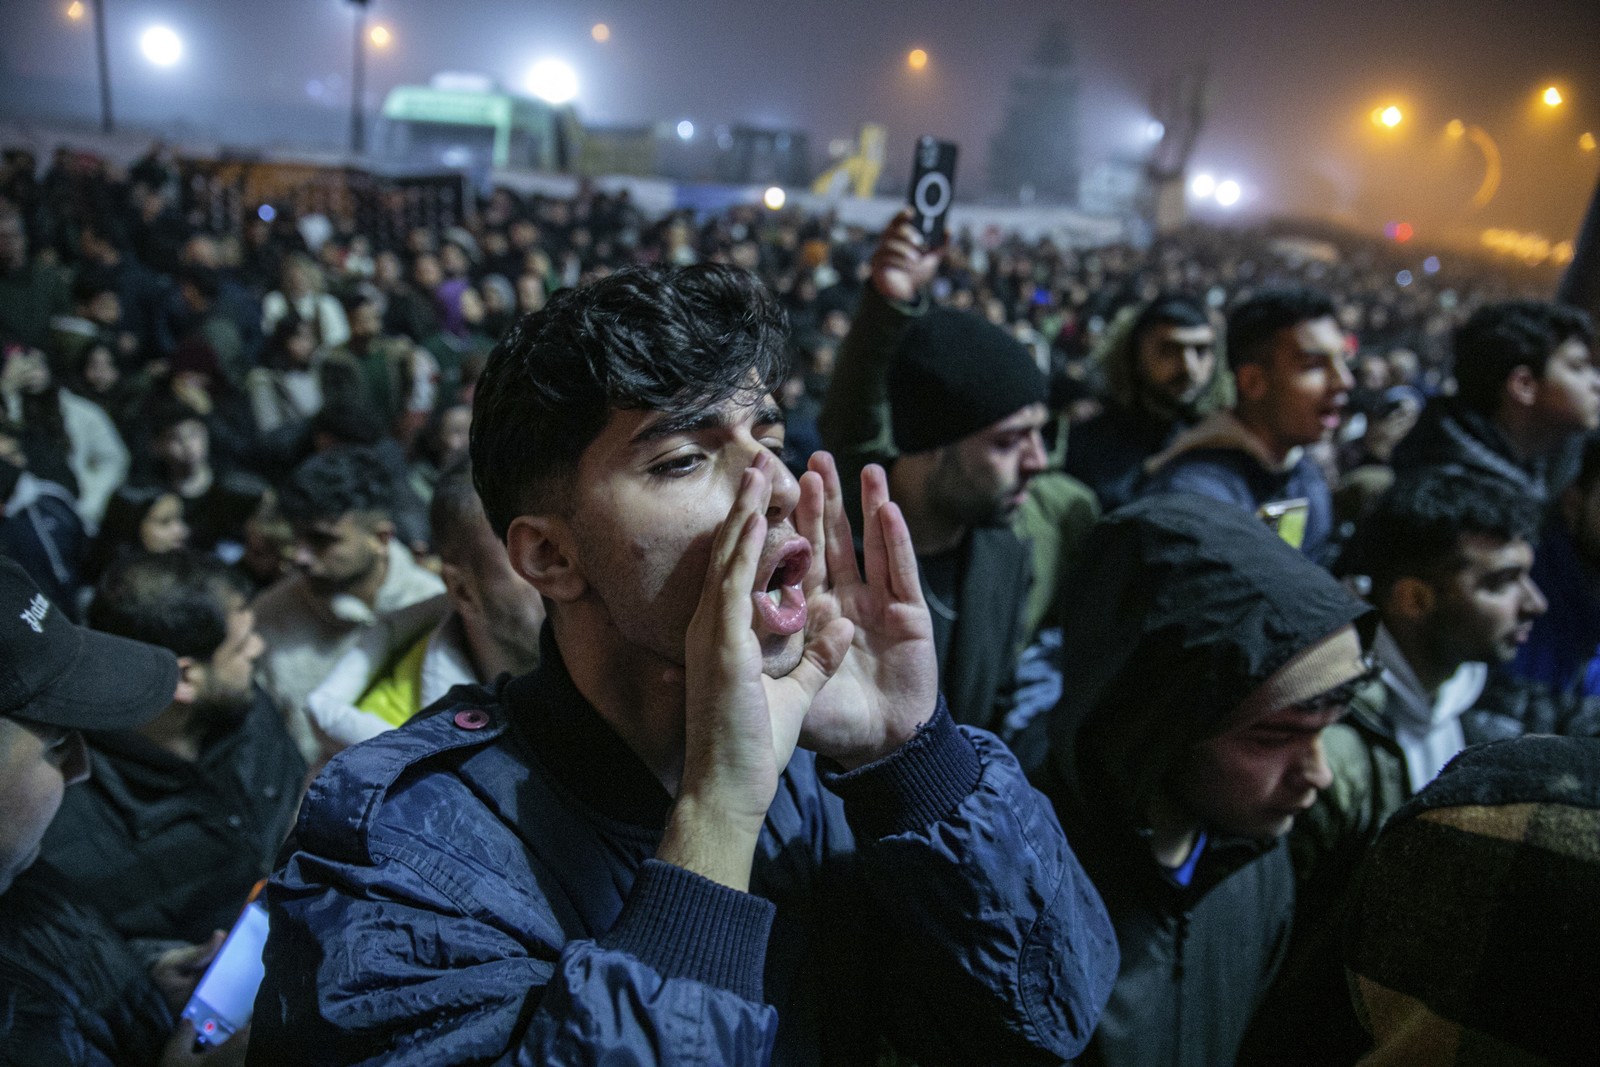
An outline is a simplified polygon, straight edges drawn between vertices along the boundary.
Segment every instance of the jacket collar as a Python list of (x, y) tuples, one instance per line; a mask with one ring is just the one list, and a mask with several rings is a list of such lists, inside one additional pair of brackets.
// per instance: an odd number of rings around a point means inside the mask
[(510, 682), (503, 693), (515, 733), (531, 754), (576, 800), (613, 820), (658, 832), (665, 826), (673, 799), (639, 758), (580, 693), (567, 670), (549, 625), (541, 634), (540, 666), (534, 671)]

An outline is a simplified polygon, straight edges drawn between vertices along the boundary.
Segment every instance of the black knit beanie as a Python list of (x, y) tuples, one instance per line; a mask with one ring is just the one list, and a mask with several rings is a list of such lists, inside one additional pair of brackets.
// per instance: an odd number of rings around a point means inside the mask
[(999, 421), (1028, 405), (1047, 402), (1047, 381), (1026, 347), (1004, 330), (973, 314), (935, 307), (909, 325), (891, 363), (887, 382), (895, 447), (902, 453), (922, 452), (945, 446)]

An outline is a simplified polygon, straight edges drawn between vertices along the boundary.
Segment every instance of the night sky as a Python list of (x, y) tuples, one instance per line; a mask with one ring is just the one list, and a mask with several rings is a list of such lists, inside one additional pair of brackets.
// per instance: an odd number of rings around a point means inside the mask
[[(891, 170), (904, 168), (914, 136), (929, 131), (961, 142), (963, 179), (981, 187), (989, 138), (1003, 120), (1010, 84), (1052, 18), (1064, 19), (1074, 34), (1082, 80), (1082, 143), (1085, 162), (1136, 155), (1146, 127), (1146, 100), (1154, 78), (1205, 62), (1211, 71), (1211, 115), (1195, 156), (1196, 168), (1239, 179), (1246, 192), (1238, 214), (1310, 213), (1368, 226), (1405, 218), (1425, 234), (1500, 226), (1570, 237), (1600, 173), (1600, 153), (1579, 150), (1578, 134), (1600, 131), (1600, 3), (1595, 0), (1285, 0), (1211, 3), (1141, 0), (1101, 3), (790, 0), (786, 3), (614, 0), (372, 0), (372, 18), (392, 28), (395, 43), (371, 60), (369, 83), (374, 107), (390, 85), (424, 81), (439, 69), (483, 71), (516, 85), (536, 58), (558, 55), (576, 68), (582, 84), (577, 107), (585, 121), (624, 123), (690, 118), (704, 131), (720, 123), (750, 122), (805, 128), (820, 166), (828, 143), (875, 119), (889, 126)], [(106, 0), (118, 118), (131, 125), (161, 125), (232, 143), (308, 142), (337, 147), (343, 140), (351, 58), (350, 9), (338, 0)], [(0, 114), (91, 119), (98, 115), (91, 31), (65, 18), (65, 0), (0, 0)], [(1484, 172), (1481, 154), (1442, 132), (1450, 118), (1481, 125), (1497, 140), (1506, 161), (1504, 184), (1489, 208), (1474, 213), (1468, 204)], [(138, 55), (137, 34), (156, 21), (172, 26), (185, 40), (187, 55), (174, 69), (154, 69)], [(1404, 108), (1408, 119), (1392, 132), (1371, 125), (1370, 111), (1389, 102)], [(1536, 104), (1540, 89), (1560, 85), (1568, 103), (1554, 112)], [(928, 50), (928, 68), (913, 73), (904, 58), (913, 46)], [(612, 29), (609, 43), (593, 42), (589, 28), (602, 20)]]

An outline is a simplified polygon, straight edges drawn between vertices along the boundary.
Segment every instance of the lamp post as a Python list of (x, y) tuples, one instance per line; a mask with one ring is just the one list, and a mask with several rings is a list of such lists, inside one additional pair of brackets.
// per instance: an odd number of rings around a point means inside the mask
[(96, 47), (101, 109), (101, 121), (102, 131), (107, 134), (114, 133), (114, 124), (109, 69), (107, 38), (105, 22), (104, 0), (93, 0)]
[(350, 0), (355, 9), (352, 90), (350, 125), (350, 151), (353, 156), (362, 156), (365, 151), (364, 93), (365, 71), (367, 0)]

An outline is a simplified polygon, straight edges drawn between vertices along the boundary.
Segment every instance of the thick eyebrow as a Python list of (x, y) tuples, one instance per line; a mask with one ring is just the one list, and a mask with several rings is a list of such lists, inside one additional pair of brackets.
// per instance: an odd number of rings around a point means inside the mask
[[(727, 428), (731, 422), (729, 413), (724, 407), (666, 416), (642, 428), (633, 435), (630, 444), (635, 447), (652, 443), (661, 439), (682, 434), (692, 434), (709, 430)], [(786, 425), (786, 416), (781, 407), (774, 403), (764, 402), (754, 412), (752, 423), (756, 426)]]

